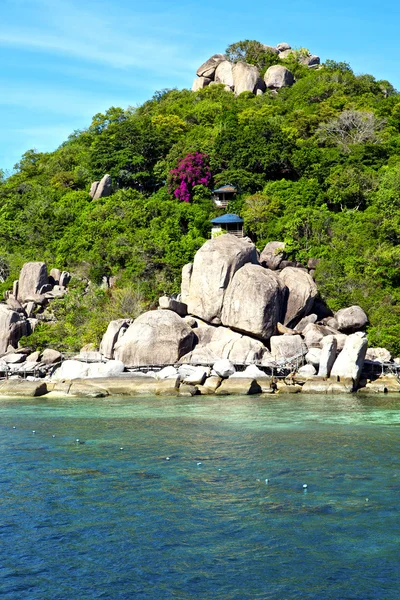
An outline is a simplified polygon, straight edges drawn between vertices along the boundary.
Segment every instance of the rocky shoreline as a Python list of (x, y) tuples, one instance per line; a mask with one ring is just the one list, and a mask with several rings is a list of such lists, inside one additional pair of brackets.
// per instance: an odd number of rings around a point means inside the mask
[(0, 396), (23, 396), (60, 395), (105, 397), (111, 395), (176, 395), (180, 396), (245, 394), (302, 393), (326, 394), (360, 392), (400, 392), (400, 359), (393, 359), (385, 348), (369, 348), (365, 330), (369, 318), (359, 306), (348, 307), (333, 313), (320, 299), (314, 277), (317, 260), (310, 258), (306, 266), (286, 259), (284, 243), (270, 242), (260, 254), (250, 240), (226, 234), (206, 242), (197, 252), (192, 263), (183, 267), (181, 292), (176, 298), (160, 297), (158, 310), (148, 311), (136, 318), (111, 321), (98, 350), (91, 344), (71, 359), (48, 347), (42, 353), (19, 347), (19, 339), (45, 317), (48, 304), (55, 298), (61, 298), (68, 293), (69, 274), (55, 269), (48, 275), (45, 263), (26, 263), (5, 302), (0, 305), (0, 370), (5, 378), (0, 383)]

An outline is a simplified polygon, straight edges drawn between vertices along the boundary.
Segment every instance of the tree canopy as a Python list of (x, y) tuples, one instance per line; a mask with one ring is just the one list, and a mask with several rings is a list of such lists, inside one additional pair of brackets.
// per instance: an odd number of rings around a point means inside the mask
[[(211, 186), (232, 183), (240, 192), (230, 209), (244, 217), (246, 231), (261, 250), (268, 240), (285, 240), (290, 257), (303, 261), (310, 257), (322, 259), (315, 275), (323, 297), (334, 310), (355, 303), (365, 308), (370, 320), (370, 344), (389, 347), (394, 353), (400, 354), (400, 211), (400, 97), (388, 81), (378, 81), (370, 75), (355, 75), (347, 64), (328, 61), (317, 70), (295, 63), (296, 83), (291, 87), (257, 96), (246, 92), (236, 97), (218, 84), (196, 92), (185, 90), (162, 90), (137, 109), (112, 107), (104, 114), (97, 114), (86, 130), (75, 132), (54, 152), (41, 153), (29, 149), (17, 164), (13, 176), (0, 178), (0, 272), (7, 288), (25, 260), (46, 260), (50, 266), (67, 268), (98, 283), (103, 275), (116, 277), (116, 292), (104, 296), (104, 302), (119, 307), (115, 296), (133, 288), (140, 297), (140, 305), (150, 305), (160, 293), (178, 292), (181, 268), (209, 236), (209, 220), (221, 213), (211, 203)], [(253, 40), (229, 46), (230, 60), (246, 60), (262, 69), (277, 61), (273, 52)], [(91, 183), (107, 173), (113, 177), (113, 195), (93, 201), (88, 194)]]

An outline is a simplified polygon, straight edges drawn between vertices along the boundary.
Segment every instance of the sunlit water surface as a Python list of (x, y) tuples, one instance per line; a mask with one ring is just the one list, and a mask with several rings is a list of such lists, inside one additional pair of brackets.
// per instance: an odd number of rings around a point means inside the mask
[(323, 397), (274, 397), (72, 400), (2, 400), (0, 406), (0, 595), (2, 600), (131, 599), (245, 599), (398, 600), (400, 472), (399, 465), (400, 398)]

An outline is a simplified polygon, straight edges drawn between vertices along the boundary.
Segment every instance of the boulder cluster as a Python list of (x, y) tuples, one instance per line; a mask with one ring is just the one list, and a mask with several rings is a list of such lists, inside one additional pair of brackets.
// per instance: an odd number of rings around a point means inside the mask
[(46, 264), (42, 262), (28, 262), (23, 265), (18, 280), (14, 281), (12, 291), (5, 292), (5, 302), (0, 303), (0, 373), (14, 373), (23, 375), (32, 374), (45, 374), (52, 365), (61, 359), (61, 354), (55, 350), (47, 349), (43, 353), (35, 352), (31, 353), (30, 348), (19, 348), (19, 340), (24, 336), (30, 335), (40, 321), (53, 321), (54, 317), (48, 309), (50, 303), (55, 299), (63, 298), (67, 292), (67, 286), (70, 280), (70, 273), (55, 268), (48, 273)]
[[(79, 354), (68, 360), (58, 352), (49, 348), (41, 353), (17, 346), (20, 336), (29, 334), (40, 319), (46, 319), (46, 308), (51, 300), (66, 295), (70, 274), (53, 269), (48, 276), (45, 263), (25, 263), (11, 293), (6, 294), (6, 303), (0, 304), (0, 371), (12, 377), (0, 383), (0, 395), (41, 395), (49, 393), (101, 397), (113, 394), (193, 395), (197, 394), (218, 395), (284, 392), (331, 393), (349, 393), (358, 389), (367, 392), (400, 391), (400, 384), (397, 377), (400, 359), (393, 359), (385, 348), (369, 348), (365, 330), (368, 318), (360, 306), (352, 306), (333, 313), (320, 299), (314, 278), (318, 261), (310, 258), (306, 265), (286, 260), (285, 245), (280, 242), (269, 242), (261, 253), (250, 240), (226, 234), (207, 241), (197, 252), (193, 262), (183, 266), (181, 292), (176, 298), (164, 296), (159, 299), (159, 308), (144, 313), (135, 319), (119, 319), (110, 322), (98, 350), (93, 343), (83, 348)], [(377, 366), (382, 376), (376, 376)]]
[[(192, 86), (192, 91), (197, 91), (207, 86), (220, 84), (224, 85), (227, 91), (232, 91), (237, 95), (247, 90), (255, 94), (262, 94), (268, 89), (274, 91), (295, 84), (295, 79), (293, 73), (283, 65), (274, 65), (268, 68), (262, 78), (259, 70), (256, 66), (240, 61), (234, 63), (229, 61), (225, 54), (215, 54), (200, 66), (197, 70), (195, 79)], [(311, 68), (319, 67), (320, 57), (306, 53), (296, 53), (288, 43), (281, 43), (274, 47), (265, 45), (265, 48), (277, 55), (281, 59), (286, 59), (292, 55), (300, 62)]]
[(146, 312), (132, 322), (125, 320), (112, 321), (104, 335), (100, 349), (107, 359), (120, 361), (131, 371), (146, 367), (154, 375), (152, 368), (168, 364), (173, 378), (180, 375), (179, 365), (198, 367), (212, 366), (208, 376), (217, 377), (215, 363), (221, 360), (228, 360), (236, 374), (236, 367), (263, 370), (269, 370), (273, 373), (282, 368), (296, 376), (297, 383), (306, 391), (313, 391), (313, 386), (320, 391), (352, 391), (358, 388), (366, 357), (371, 362), (381, 364), (392, 358), (385, 349), (369, 349), (365, 331), (368, 319), (361, 307), (354, 306), (340, 310), (334, 315), (320, 300), (313, 276), (318, 261), (310, 259), (307, 266), (285, 260), (284, 243), (270, 242), (260, 254), (251, 241), (227, 234), (207, 241), (197, 252), (193, 262), (183, 267), (181, 293), (179, 298), (160, 297), (159, 310)]

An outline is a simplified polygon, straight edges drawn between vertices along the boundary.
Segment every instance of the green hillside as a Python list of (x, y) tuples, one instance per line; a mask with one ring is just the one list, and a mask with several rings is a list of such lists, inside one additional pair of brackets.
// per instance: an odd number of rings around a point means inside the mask
[[(160, 294), (179, 291), (181, 266), (192, 260), (195, 252), (209, 236), (211, 218), (222, 213), (214, 208), (210, 191), (219, 184), (232, 183), (241, 191), (230, 210), (244, 217), (246, 231), (260, 249), (270, 240), (286, 241), (289, 257), (303, 262), (310, 257), (322, 259), (315, 275), (322, 296), (333, 310), (358, 303), (367, 312), (370, 321), (369, 336), (371, 346), (385, 346), (400, 355), (400, 97), (387, 81), (377, 81), (370, 75), (355, 75), (347, 64), (328, 61), (319, 69), (311, 69), (290, 58), (284, 62), (297, 78), (293, 86), (258, 96), (245, 92), (237, 97), (217, 84), (196, 92), (185, 90), (163, 90), (139, 108), (111, 108), (104, 114), (96, 114), (87, 130), (74, 132), (54, 153), (25, 152), (13, 175), (0, 181), (0, 272), (5, 280), (2, 291), (9, 288), (23, 261), (41, 260), (79, 275), (67, 300), (52, 303), (59, 323), (39, 326), (30, 342), (73, 350), (88, 342), (97, 341), (111, 318), (133, 316), (154, 302)], [(92, 182), (107, 173), (112, 176), (114, 194), (94, 201), (88, 194)], [(98, 287), (103, 276), (115, 276), (115, 287), (106, 291)], [(84, 295), (85, 279), (92, 282)]]

